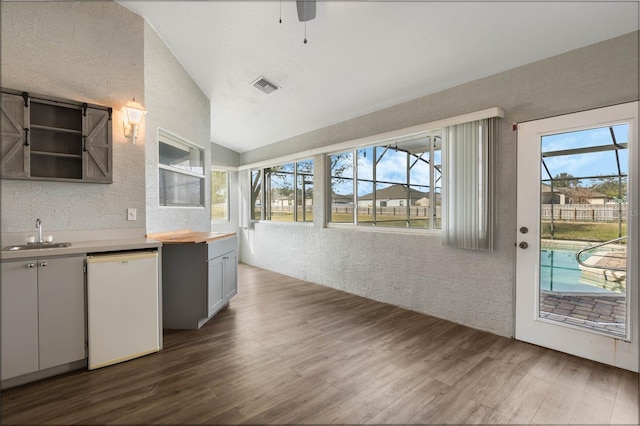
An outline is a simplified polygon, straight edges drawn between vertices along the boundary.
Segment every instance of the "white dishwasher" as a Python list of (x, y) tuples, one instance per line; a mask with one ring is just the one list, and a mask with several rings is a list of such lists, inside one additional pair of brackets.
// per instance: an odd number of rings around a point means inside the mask
[(158, 262), (158, 251), (143, 251), (93, 255), (87, 256), (88, 342), (88, 369), (94, 369), (125, 361), (159, 351), (160, 330), (159, 325)]

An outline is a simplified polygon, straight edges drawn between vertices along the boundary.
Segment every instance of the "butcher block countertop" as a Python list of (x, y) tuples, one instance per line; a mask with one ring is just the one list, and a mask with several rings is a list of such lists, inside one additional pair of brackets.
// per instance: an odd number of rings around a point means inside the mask
[(159, 241), (164, 244), (205, 243), (237, 235), (234, 233), (206, 232), (195, 232), (188, 229), (150, 234), (147, 235), (147, 238)]

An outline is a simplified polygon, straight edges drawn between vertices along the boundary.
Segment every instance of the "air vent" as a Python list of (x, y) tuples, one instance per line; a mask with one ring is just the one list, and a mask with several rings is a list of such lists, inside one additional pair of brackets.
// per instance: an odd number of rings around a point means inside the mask
[(279, 89), (280, 89), (280, 87), (273, 83), (267, 80), (265, 77), (261, 76), (256, 80), (252, 83), (253, 86), (267, 94), (269, 94)]

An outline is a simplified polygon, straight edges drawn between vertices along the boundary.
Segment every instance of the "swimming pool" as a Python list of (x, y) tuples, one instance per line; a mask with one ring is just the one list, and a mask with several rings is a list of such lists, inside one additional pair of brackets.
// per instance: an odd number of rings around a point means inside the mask
[(602, 293), (615, 293), (599, 286), (597, 284), (588, 282), (582, 278), (582, 272), (575, 258), (575, 251), (555, 249), (542, 249), (540, 257), (541, 268), (540, 269), (540, 289), (561, 292), (579, 292)]

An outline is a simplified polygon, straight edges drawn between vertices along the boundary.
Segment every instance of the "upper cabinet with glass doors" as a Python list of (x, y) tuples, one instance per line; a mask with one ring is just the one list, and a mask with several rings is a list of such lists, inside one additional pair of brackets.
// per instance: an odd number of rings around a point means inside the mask
[(20, 92), (8, 89), (2, 89), (0, 96), (0, 178), (17, 179), (66, 181), (100, 183), (112, 183), (112, 108)]

